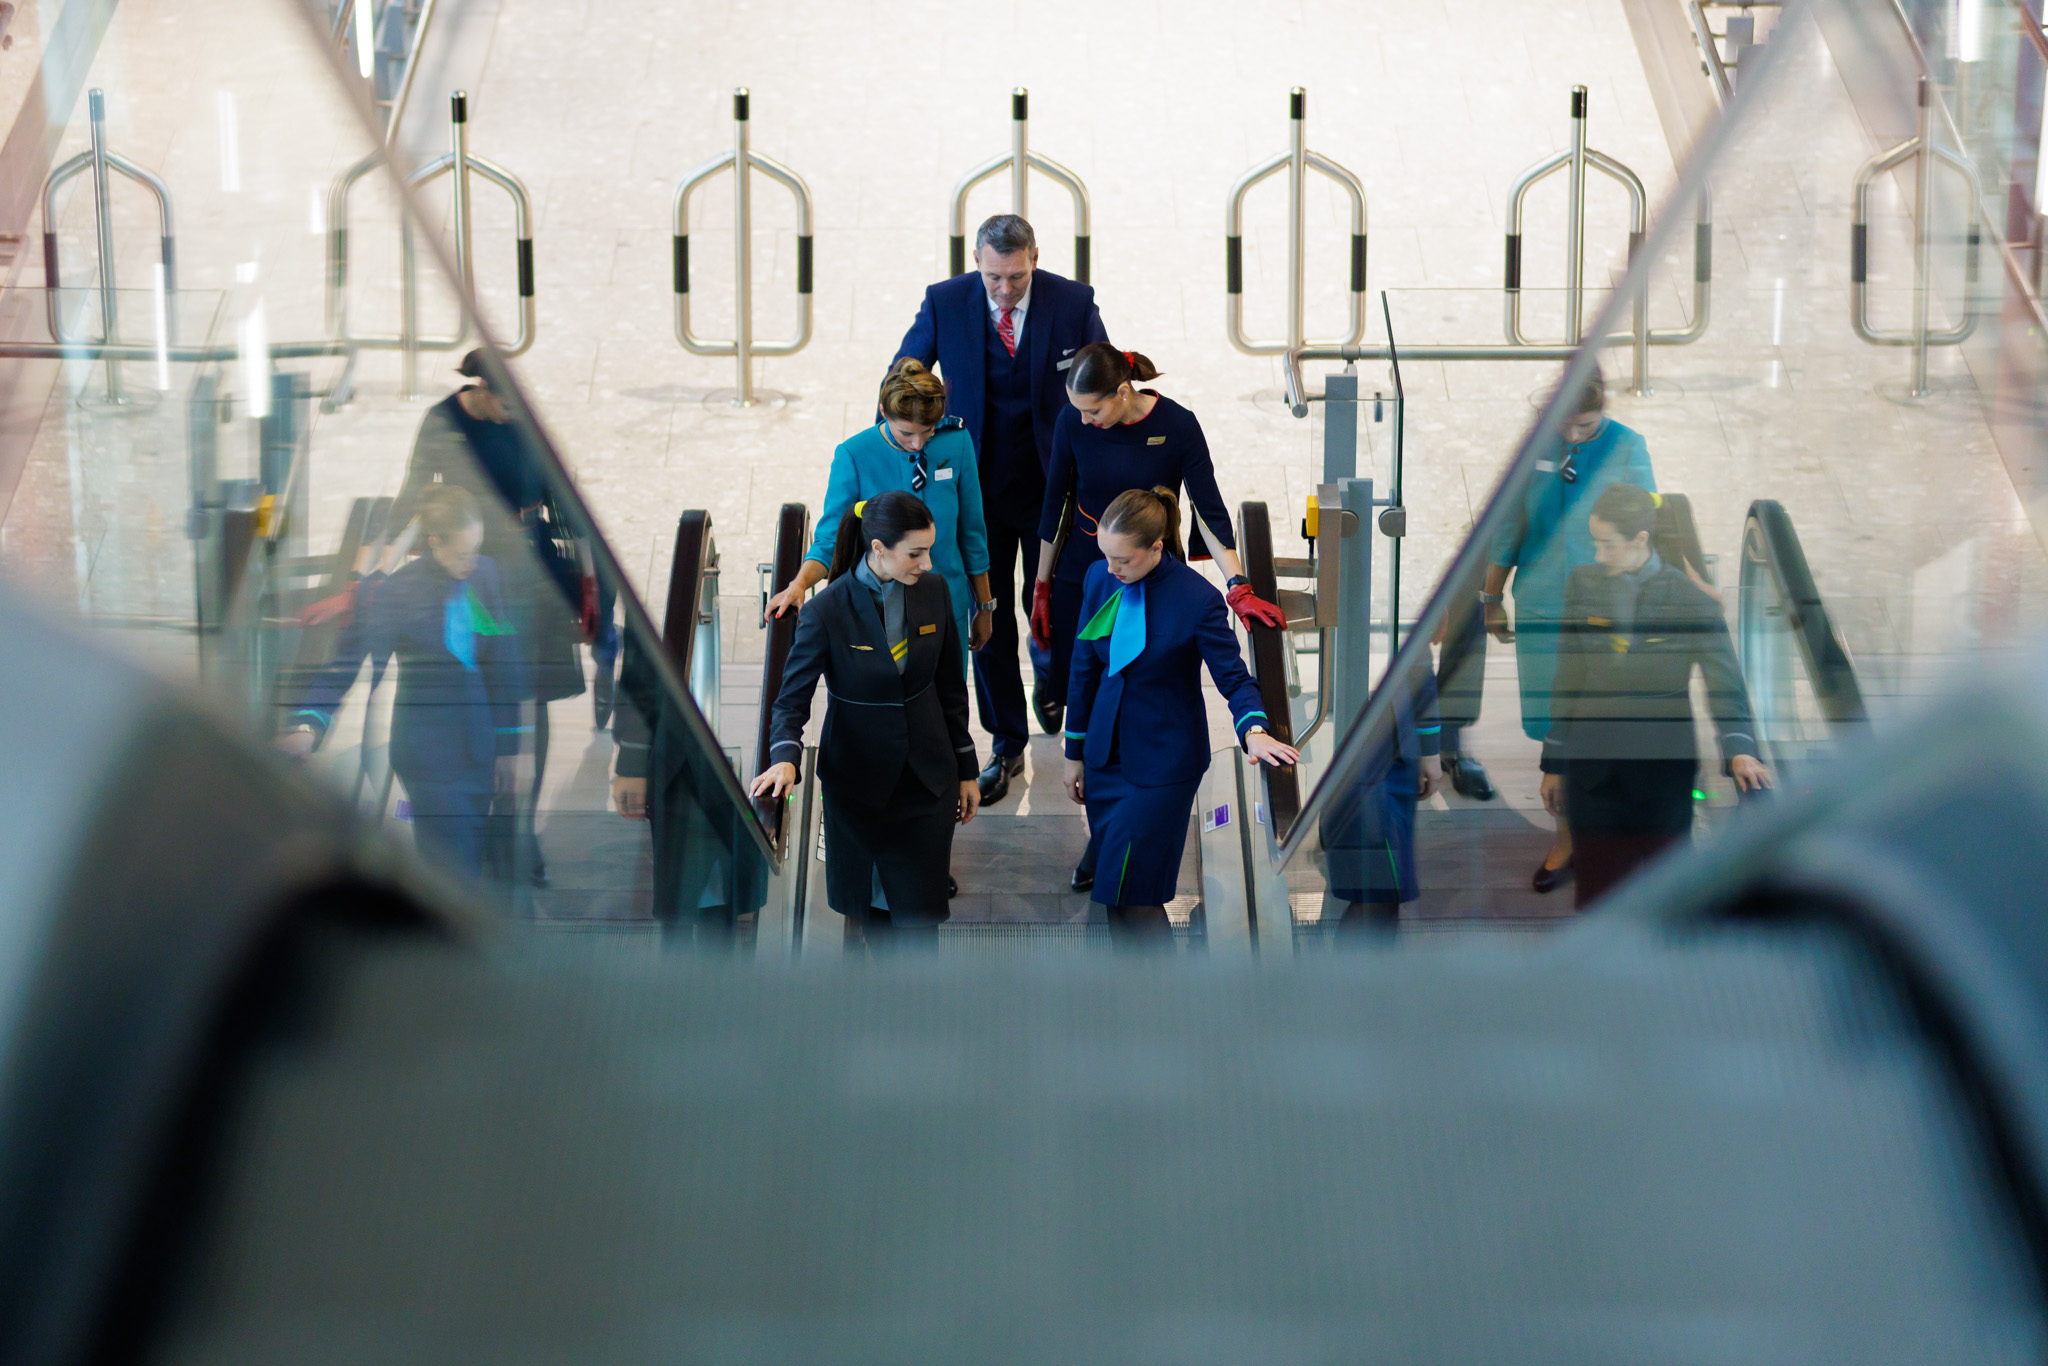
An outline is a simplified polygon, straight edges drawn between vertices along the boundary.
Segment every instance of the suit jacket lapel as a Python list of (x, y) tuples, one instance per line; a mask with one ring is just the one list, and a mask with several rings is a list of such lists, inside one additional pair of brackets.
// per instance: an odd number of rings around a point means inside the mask
[(1051, 290), (1046, 290), (1032, 300), (1032, 306), (1026, 316), (1024, 344), (1029, 370), (1031, 400), (1035, 409), (1039, 401), (1039, 391), (1047, 370), (1053, 327)]
[(956, 317), (961, 343), (955, 352), (959, 373), (945, 375), (949, 393), (948, 412), (961, 417), (972, 433), (978, 450), (986, 381), (985, 364), (985, 330), (991, 326), (987, 318), (987, 297), (980, 276), (968, 278), (969, 289), (962, 293)]

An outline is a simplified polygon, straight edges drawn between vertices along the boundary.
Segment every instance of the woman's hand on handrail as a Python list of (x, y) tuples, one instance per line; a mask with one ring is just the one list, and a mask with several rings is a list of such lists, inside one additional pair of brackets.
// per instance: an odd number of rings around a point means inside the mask
[(764, 797), (781, 798), (796, 786), (798, 777), (795, 765), (787, 761), (774, 764), (761, 772), (750, 786), (750, 796), (757, 798)]
[(1294, 747), (1280, 742), (1264, 731), (1248, 733), (1245, 739), (1245, 748), (1248, 755), (1256, 762), (1278, 767), (1295, 765), (1299, 760), (1299, 751)]

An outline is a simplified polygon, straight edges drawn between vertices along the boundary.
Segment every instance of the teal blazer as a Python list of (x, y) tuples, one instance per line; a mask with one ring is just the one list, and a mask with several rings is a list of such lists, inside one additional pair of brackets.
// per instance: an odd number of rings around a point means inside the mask
[[(949, 588), (955, 618), (970, 619), (976, 607), (968, 576), (987, 572), (990, 564), (975, 448), (960, 418), (946, 417), (924, 450), (931, 476), (920, 496), (933, 515), (937, 534), (932, 553), (933, 565)], [(840, 519), (854, 504), (891, 490), (910, 490), (913, 458), (890, 442), (879, 422), (835, 448), (824, 504), (807, 558), (830, 568)]]

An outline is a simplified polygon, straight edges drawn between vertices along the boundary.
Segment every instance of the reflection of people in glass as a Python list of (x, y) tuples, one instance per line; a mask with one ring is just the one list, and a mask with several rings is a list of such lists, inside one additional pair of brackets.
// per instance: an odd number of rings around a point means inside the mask
[[(535, 798), (544, 775), (550, 737), (546, 703), (582, 694), (585, 678), (576, 646), (584, 639), (585, 577), (571, 547), (563, 547), (564, 529), (552, 513), (546, 481), (528, 432), (512, 422), (503, 397), (492, 389), (479, 351), (471, 351), (457, 369), (473, 382), (431, 407), (420, 426), (403, 488), (394, 506), (395, 524), (403, 526), (425, 490), (437, 484), (462, 486), (473, 494), (485, 518), (483, 552), (498, 563), (507, 605), (528, 642), (535, 695)], [(592, 641), (600, 684), (600, 713), (608, 710), (616, 645), (609, 591), (594, 604), (598, 630)], [(529, 838), (530, 876), (537, 885), (546, 885), (545, 865), (537, 840)]]
[(473, 877), (481, 873), (485, 830), (494, 798), (516, 793), (518, 758), (530, 736), (520, 705), (531, 692), (522, 641), (509, 621), (497, 563), (481, 552), (485, 523), (474, 497), (462, 487), (429, 489), (418, 501), (418, 518), (428, 551), (379, 582), (367, 579), (333, 662), (309, 680), (282, 746), (301, 757), (318, 746), (367, 655), (377, 669), (395, 655), (399, 667), (389, 746), (391, 768), (405, 789), (419, 846)]
[(1544, 747), (1542, 793), (1547, 808), (1570, 824), (1577, 870), (1576, 904), (1583, 907), (1690, 831), (1698, 756), (1691, 700), (1691, 672), (1700, 667), (1724, 765), (1740, 791), (1771, 787), (1772, 774), (1756, 759), (1750, 705), (1731, 640), (1719, 607), (1682, 569), (1663, 561), (1651, 543), (1659, 503), (1654, 493), (1624, 482), (1603, 490), (1587, 519), (1597, 563), (1576, 568), (1567, 581), (1550, 722)]
[(1392, 690), (1392, 726), (1352, 786), (1337, 795), (1322, 820), (1320, 831), (1330, 897), (1346, 904), (1338, 925), (1339, 933), (1394, 928), (1400, 905), (1421, 895), (1416, 866), (1416, 811), (1419, 803), (1429, 798), (1442, 780), (1439, 765), (1440, 740), (1435, 677), (1425, 656), (1408, 673), (1391, 676), (1385, 686)]
[(828, 905), (848, 919), (849, 935), (901, 937), (908, 930), (927, 946), (936, 946), (936, 924), (948, 918), (948, 869), (954, 822), (970, 822), (980, 805), (975, 749), (969, 730), (964, 653), (954, 604), (944, 577), (933, 571), (934, 517), (917, 496), (892, 489), (849, 509), (837, 530), (831, 584), (804, 607), (773, 712), (768, 764), (752, 785), (752, 795), (781, 797), (794, 786), (815, 690), (822, 677), (831, 695), (817, 759), (826, 835)]
[(1165, 906), (1175, 892), (1197, 789), (1210, 761), (1207, 715), (1199, 684), (1203, 665), (1230, 708), (1241, 744), (1253, 761), (1283, 766), (1298, 762), (1297, 751), (1268, 734), (1257, 686), (1244, 666), (1223, 594), (1181, 560), (1180, 516), (1172, 489), (1128, 490), (1103, 508), (1097, 540), (1104, 558), (1087, 572), (1066, 700), (1066, 781), (1071, 799), (1086, 806), (1091, 835), (1101, 852), (1091, 899), (1107, 908), (1112, 929), (1120, 938), (1163, 939), (1171, 933)]
[[(1593, 544), (1586, 528), (1588, 511), (1605, 488), (1623, 480), (1652, 491), (1656, 485), (1642, 436), (1604, 414), (1604, 387), (1597, 374), (1580, 394), (1576, 413), (1563, 429), (1560, 449), (1536, 462), (1519, 507), (1495, 539), (1481, 596), (1487, 629), (1501, 640), (1515, 643), (1524, 730), (1531, 740), (1543, 741), (1551, 723), (1551, 701), (1566, 583), (1573, 570), (1594, 561)], [(1549, 892), (1573, 876), (1573, 843), (1569, 824), (1560, 814), (1551, 848), (1531, 880), (1538, 892)], [(1511, 630), (1502, 599), (1512, 571), (1516, 618)]]

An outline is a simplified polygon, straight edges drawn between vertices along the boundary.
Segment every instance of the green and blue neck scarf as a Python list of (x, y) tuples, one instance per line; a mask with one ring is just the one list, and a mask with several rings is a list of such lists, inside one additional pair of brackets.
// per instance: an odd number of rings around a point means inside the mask
[(479, 601), (472, 587), (466, 582), (458, 581), (444, 606), (444, 641), (448, 650), (467, 670), (474, 671), (478, 668), (475, 641), (477, 636), (497, 636), (513, 634), (511, 627), (498, 621)]
[(1108, 598), (1078, 634), (1080, 640), (1108, 639), (1109, 643), (1108, 675), (1115, 676), (1142, 653), (1146, 640), (1144, 579), (1134, 583), (1126, 584)]

